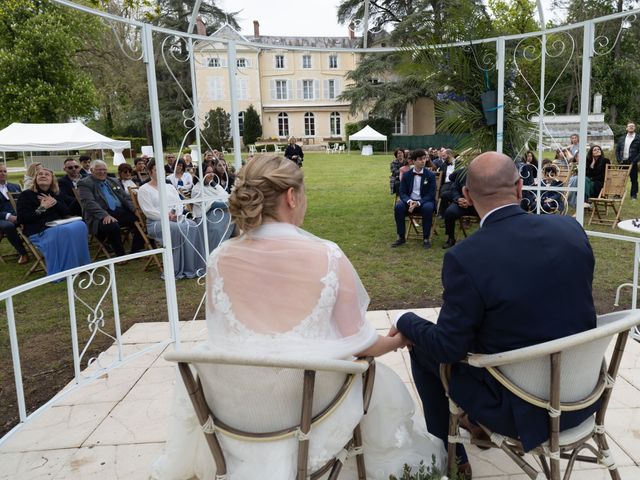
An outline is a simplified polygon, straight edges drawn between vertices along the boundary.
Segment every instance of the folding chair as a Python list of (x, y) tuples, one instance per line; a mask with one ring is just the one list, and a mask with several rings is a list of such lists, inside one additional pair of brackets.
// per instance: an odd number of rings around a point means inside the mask
[[(111, 256), (106, 245), (96, 234), (90, 233), (89, 236), (89, 245), (97, 244), (97, 249), (93, 259), (94, 262), (103, 257), (107, 259), (111, 258)], [(78, 203), (82, 209), (82, 203), (80, 199), (79, 193), (77, 188), (74, 188), (73, 191), (75, 197)]]
[[(595, 329), (529, 347), (488, 355), (471, 353), (466, 360), (472, 366), (485, 369), (504, 387), (519, 398), (530, 404), (547, 410), (549, 415), (549, 439), (528, 453), (538, 457), (542, 472), (538, 472), (528, 461), (520, 441), (491, 431), (486, 425), (479, 424), (491, 440), (470, 439), (460, 436), (459, 429), (460, 410), (453, 399), (449, 399), (450, 412), (448, 453), (449, 471), (454, 468), (456, 443), (471, 443), (483, 447), (500, 448), (533, 480), (543, 479), (560, 480), (560, 458), (567, 460), (564, 479), (569, 480), (575, 461), (603, 464), (608, 469), (612, 479), (619, 480), (620, 476), (606, 440), (604, 419), (630, 330), (640, 324), (640, 310), (627, 310), (599, 316)], [(560, 418), (563, 412), (583, 409), (597, 402), (601, 402), (598, 411), (576, 427), (560, 432)], [(440, 365), (441, 379), (447, 393), (451, 374), (451, 365)], [(606, 350), (614, 336), (618, 336), (607, 367)], [(586, 449), (593, 455), (579, 454)]]
[[(146, 218), (140, 206), (138, 199), (138, 193), (137, 188), (129, 187), (130, 197), (134, 205), (136, 218), (135, 227), (138, 231), (143, 239), (144, 245), (147, 250), (154, 250), (154, 241), (149, 238), (146, 225)], [(162, 263), (158, 258), (156, 254), (154, 254), (147, 259), (144, 268), (145, 272), (153, 262), (162, 273), (163, 269)]]
[[(47, 274), (44, 258), (41, 253), (37, 248), (24, 233), (21, 225), (17, 225), (16, 229), (21, 239), (33, 256), (34, 260), (27, 272), (25, 273), (24, 278), (27, 278), (32, 273), (41, 271)], [(17, 201), (20, 193), (13, 192), (9, 192), (9, 199), (13, 208), (17, 213)]]
[[(626, 165), (607, 165), (605, 173), (605, 178), (604, 185), (598, 197), (588, 199), (592, 206), (592, 211), (589, 223), (611, 226), (613, 230), (618, 223), (623, 204), (626, 197), (630, 166)], [(609, 218), (610, 208), (613, 212), (613, 218)]]
[[(407, 225), (406, 226), (406, 240), (413, 232), (418, 240), (422, 241), (423, 237), (422, 230), (422, 217), (421, 213), (409, 213), (406, 218)], [(436, 182), (435, 205), (431, 229), (431, 231), (428, 238), (431, 238), (435, 233), (437, 236), (436, 222), (439, 203), (439, 197), (440, 183), (442, 172), (435, 172), (436, 178)]]
[[(297, 470), (297, 480), (317, 479), (329, 472), (329, 480), (337, 480), (347, 454), (355, 455), (359, 480), (366, 480), (365, 460), (362, 450), (362, 436), (359, 423), (354, 429), (352, 439), (324, 465), (314, 472), (308, 471), (309, 444), (314, 441), (312, 427), (329, 418), (350, 392), (356, 376), (363, 376), (363, 416), (367, 411), (373, 388), (375, 373), (375, 364), (372, 358), (353, 362), (333, 359), (291, 359), (250, 355), (241, 355), (200, 350), (187, 352), (179, 351), (165, 354), (165, 360), (176, 362), (216, 465), (216, 478), (226, 478), (227, 472), (225, 453), (219, 440), (219, 436), (230, 436), (237, 440), (256, 441), (266, 441), (294, 437), (298, 439)], [(222, 379), (228, 375), (246, 380), (246, 384), (241, 387), (243, 395), (249, 400), (254, 399), (253, 405), (245, 407), (236, 404), (225, 407), (224, 397), (228, 394), (230, 386)], [(272, 431), (247, 431), (247, 419), (261, 416), (267, 417), (281, 426)], [(338, 391), (323, 409), (314, 408), (314, 388), (317, 382), (327, 386), (318, 393)], [(274, 382), (280, 383), (277, 388), (270, 384), (267, 391), (257, 386), (252, 377), (273, 374)], [(287, 407), (291, 400), (301, 400), (301, 409), (298, 414)], [(244, 429), (227, 424), (231, 421), (245, 424)], [(195, 379), (192, 371), (192, 365), (198, 375)]]

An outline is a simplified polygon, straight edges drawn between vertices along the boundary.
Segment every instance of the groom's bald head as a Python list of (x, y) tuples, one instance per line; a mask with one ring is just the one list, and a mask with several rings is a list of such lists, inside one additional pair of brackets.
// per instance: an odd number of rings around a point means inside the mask
[(477, 210), (484, 210), (489, 211), (500, 206), (519, 202), (521, 189), (519, 173), (512, 159), (506, 155), (496, 152), (486, 152), (477, 156), (469, 165), (466, 183), (466, 188)]

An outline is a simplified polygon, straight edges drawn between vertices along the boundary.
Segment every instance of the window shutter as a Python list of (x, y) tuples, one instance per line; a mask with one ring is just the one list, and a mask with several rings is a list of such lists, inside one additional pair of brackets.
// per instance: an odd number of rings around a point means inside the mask
[(276, 100), (277, 96), (276, 89), (276, 84), (275, 80), (270, 80), (270, 84), (271, 98), (272, 100)]
[(223, 82), (222, 78), (218, 77), (217, 80), (217, 86), (216, 90), (217, 96), (217, 100), (222, 100), (224, 99), (224, 95)]
[(336, 97), (340, 95), (341, 93), (341, 88), (340, 81), (341, 80), (338, 79), (334, 80), (334, 85), (335, 95)]
[(216, 94), (215, 82), (216, 78), (215, 77), (211, 77), (207, 79), (207, 93), (209, 100), (216, 100), (215, 96)]
[(304, 98), (303, 85), (303, 81), (301, 80), (297, 80), (297, 99), (302, 99)]
[(313, 83), (313, 98), (316, 100), (321, 98), (320, 95), (320, 83), (318, 80), (314, 80)]

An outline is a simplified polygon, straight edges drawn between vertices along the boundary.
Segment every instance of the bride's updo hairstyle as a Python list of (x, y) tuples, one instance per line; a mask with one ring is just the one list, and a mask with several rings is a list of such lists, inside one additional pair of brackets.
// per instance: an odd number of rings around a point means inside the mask
[(286, 158), (277, 156), (261, 156), (250, 160), (240, 171), (235, 181), (233, 190), (229, 198), (229, 210), (237, 226), (242, 230), (246, 232), (261, 225), (266, 217), (277, 220), (277, 213), (279, 197), (291, 187), (298, 193), (302, 188), (304, 175), (300, 167), (294, 162)]

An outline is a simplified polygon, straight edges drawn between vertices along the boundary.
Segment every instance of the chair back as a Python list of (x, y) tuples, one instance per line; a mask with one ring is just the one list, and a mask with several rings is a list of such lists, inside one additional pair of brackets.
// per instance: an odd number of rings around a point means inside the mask
[(616, 198), (623, 198), (626, 193), (629, 176), (629, 165), (609, 165), (606, 166), (604, 185), (600, 193), (599, 198), (615, 199)]
[(139, 222), (141, 223), (142, 227), (146, 229), (146, 217), (140, 206), (138, 198), (138, 189), (133, 187), (129, 187), (129, 194), (131, 199), (134, 206), (135, 212), (134, 212)]
[[(604, 389), (606, 371), (605, 352), (613, 337), (620, 333), (626, 333), (635, 325), (640, 324), (640, 311), (629, 310), (598, 316), (596, 328), (584, 332), (537, 345), (499, 354), (470, 356), (469, 364), (488, 368), (492, 375), (506, 387), (516, 393), (508, 384), (515, 387), (525, 396), (533, 397), (532, 403), (544, 406), (551, 399), (552, 377), (551, 355), (560, 353), (560, 378), (559, 383), (561, 410), (570, 410), (583, 408), (596, 401)], [(580, 406), (571, 406), (579, 402)]]

